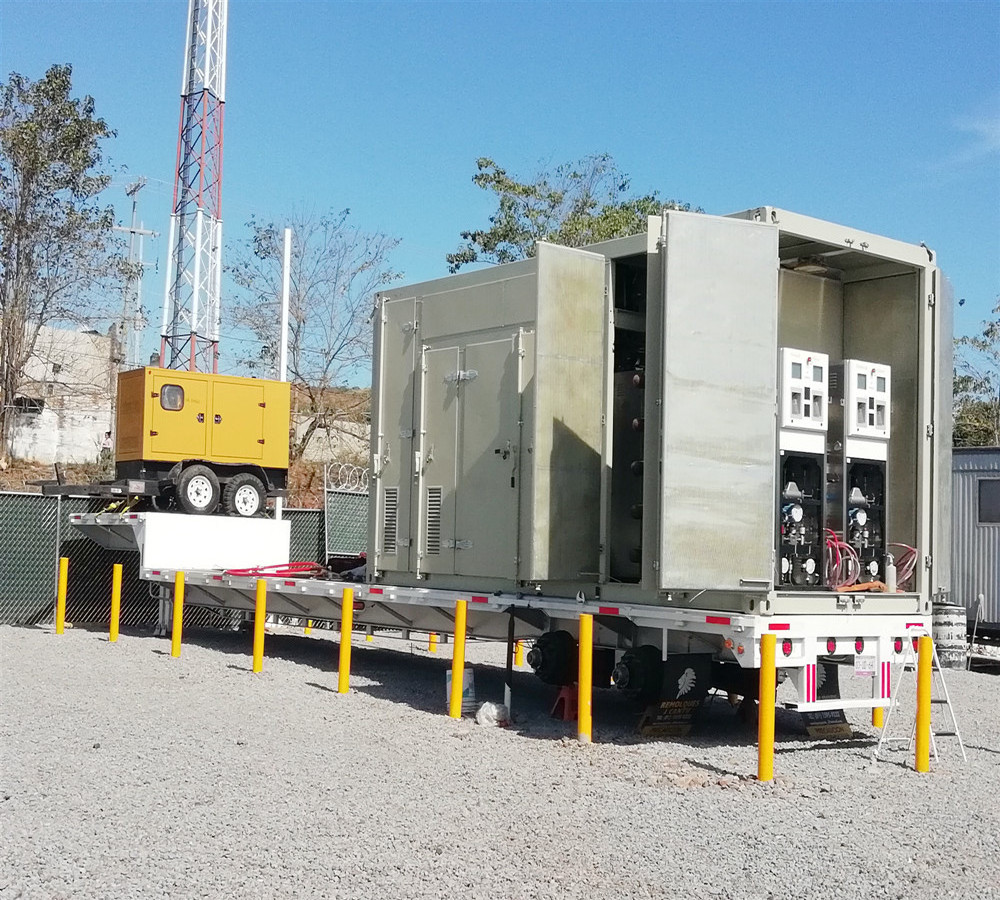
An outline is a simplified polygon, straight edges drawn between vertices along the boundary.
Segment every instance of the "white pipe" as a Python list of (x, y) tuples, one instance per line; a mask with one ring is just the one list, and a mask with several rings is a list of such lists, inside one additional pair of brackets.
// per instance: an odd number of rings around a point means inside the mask
[(290, 281), (291, 247), (292, 230), (287, 227), (284, 231), (284, 244), (280, 326), (278, 380), (287, 381), (287, 354), (289, 315)]
[[(290, 284), (291, 246), (292, 231), (287, 227), (284, 231), (283, 265), (279, 346), (278, 381), (287, 381), (287, 356), (289, 313)], [(283, 501), (280, 497), (275, 499), (275, 520), (280, 521), (282, 517)]]

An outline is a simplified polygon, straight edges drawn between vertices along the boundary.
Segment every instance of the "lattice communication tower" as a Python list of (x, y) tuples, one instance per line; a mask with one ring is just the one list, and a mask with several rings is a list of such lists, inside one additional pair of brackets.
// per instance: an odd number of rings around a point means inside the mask
[(189, 0), (184, 82), (182, 88), (176, 176), (170, 228), (168, 261), (161, 333), (160, 365), (170, 368), (209, 372), (217, 372), (220, 315), (222, 218), (221, 198), (228, 0)]

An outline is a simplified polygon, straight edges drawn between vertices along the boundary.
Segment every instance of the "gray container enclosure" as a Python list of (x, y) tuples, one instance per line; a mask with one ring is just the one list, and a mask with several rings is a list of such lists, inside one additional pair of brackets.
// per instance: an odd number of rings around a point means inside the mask
[[(475, 591), (530, 591), (559, 596), (585, 595), (613, 602), (787, 613), (929, 612), (931, 599), (945, 597), (950, 583), (951, 304), (949, 291), (928, 249), (764, 206), (726, 217), (669, 211), (649, 219), (647, 232), (578, 250), (539, 243), (535, 258), (388, 291), (381, 295), (375, 326), (372, 493), (369, 536), (372, 582)], [(888, 540), (918, 547), (921, 559), (906, 593), (847, 596), (827, 590), (776, 590), (775, 555), (778, 486), (776, 409), (779, 349), (785, 345), (828, 354), (830, 363), (861, 358), (893, 367), (892, 426), (886, 490)]]
[(983, 597), (980, 631), (1000, 637), (1000, 447), (983, 448), (954, 448), (953, 453), (953, 512), (952, 555), (953, 588), (951, 603), (965, 606), (968, 618), (973, 619), (976, 613), (979, 595)]

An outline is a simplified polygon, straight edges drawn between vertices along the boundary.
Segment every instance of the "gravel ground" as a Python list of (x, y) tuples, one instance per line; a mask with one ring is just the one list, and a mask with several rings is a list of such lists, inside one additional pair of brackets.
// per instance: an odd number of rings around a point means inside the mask
[[(0, 627), (0, 898), (186, 898), (371, 897), (608, 898), (647, 897), (1000, 898), (1000, 676), (986, 672), (947, 674), (970, 758), (963, 764), (954, 739), (940, 738), (941, 760), (923, 777), (912, 771), (912, 755), (901, 748), (873, 766), (870, 714), (849, 713), (856, 736), (838, 743), (804, 739), (796, 715), (779, 713), (775, 784), (756, 784), (756, 740), (721, 697), (709, 708), (696, 735), (681, 741), (644, 742), (634, 735), (635, 712), (609, 691), (595, 695), (595, 743), (584, 747), (574, 740), (575, 725), (546, 717), (554, 693), (523, 669), (514, 676), (514, 726), (499, 730), (445, 717), (444, 678), (450, 647), (431, 657), (417, 645), (379, 637), (374, 645), (357, 638), (351, 693), (336, 694), (336, 644), (326, 635), (268, 634), (264, 673), (251, 676), (248, 634), (191, 632), (179, 661), (169, 657), (169, 640), (129, 631), (112, 647), (101, 633), (75, 628), (59, 638), (47, 630)], [(501, 647), (471, 644), (478, 699), (502, 700)], [(907, 736), (914, 711), (903, 706), (893, 733)], [(844, 693), (858, 693), (868, 685), (844, 671)]]

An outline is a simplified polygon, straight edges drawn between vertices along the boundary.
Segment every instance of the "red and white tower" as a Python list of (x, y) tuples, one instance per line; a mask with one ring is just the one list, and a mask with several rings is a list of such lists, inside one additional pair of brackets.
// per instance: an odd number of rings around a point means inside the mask
[(220, 312), (222, 219), (221, 196), (228, 0), (189, 0), (184, 79), (182, 89), (176, 176), (170, 229), (169, 250), (162, 321), (160, 364), (169, 368), (211, 372), (217, 371)]

